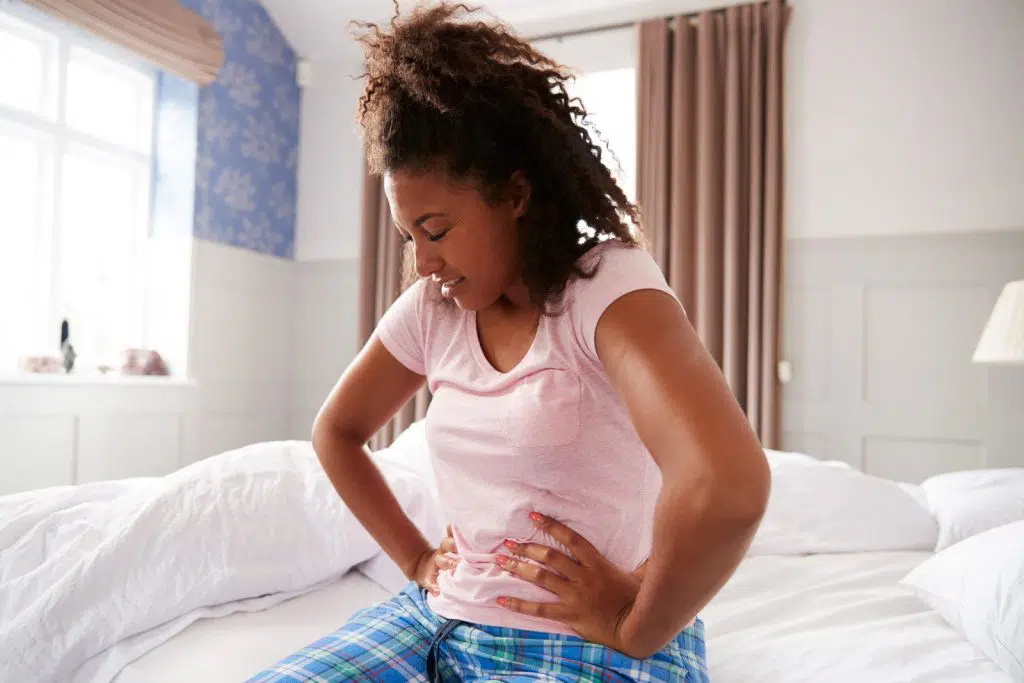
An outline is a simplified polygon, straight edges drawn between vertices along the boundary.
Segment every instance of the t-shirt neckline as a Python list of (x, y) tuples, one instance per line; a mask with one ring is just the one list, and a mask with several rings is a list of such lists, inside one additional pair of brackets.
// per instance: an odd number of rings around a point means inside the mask
[(517, 372), (530, 359), (538, 345), (545, 323), (546, 315), (541, 315), (531, 344), (519, 362), (507, 371), (502, 371), (496, 368), (487, 358), (482, 348), (477, 323), (477, 311), (468, 311), (466, 317), (466, 333), (470, 349), (475, 362), (482, 369), (490, 374), (502, 377), (507, 377)]

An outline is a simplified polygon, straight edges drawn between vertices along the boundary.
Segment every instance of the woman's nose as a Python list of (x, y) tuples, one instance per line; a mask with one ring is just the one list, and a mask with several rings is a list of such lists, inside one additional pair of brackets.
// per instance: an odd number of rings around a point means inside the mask
[(426, 278), (442, 270), (443, 263), (437, 251), (425, 245), (415, 245), (415, 261), (417, 274), (422, 278)]

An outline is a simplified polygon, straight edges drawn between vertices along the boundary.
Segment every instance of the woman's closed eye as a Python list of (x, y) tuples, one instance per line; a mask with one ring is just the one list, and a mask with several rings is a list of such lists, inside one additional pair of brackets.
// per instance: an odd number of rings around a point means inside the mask
[[(447, 234), (451, 228), (446, 228), (437, 233), (431, 233), (425, 230), (424, 229), (423, 233), (428, 241), (435, 242), (442, 240)], [(402, 242), (405, 243), (409, 243), (415, 241), (411, 234), (399, 229)]]
[(427, 232), (426, 234), (428, 241), (435, 242), (442, 240), (447, 234), (451, 228), (446, 228), (438, 233), (434, 234)]

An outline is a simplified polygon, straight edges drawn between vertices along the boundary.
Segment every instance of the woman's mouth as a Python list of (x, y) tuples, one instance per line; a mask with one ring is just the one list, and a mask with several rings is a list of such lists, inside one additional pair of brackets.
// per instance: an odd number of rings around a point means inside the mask
[(456, 289), (465, 280), (464, 276), (441, 282), (441, 294), (446, 298), (450, 298), (454, 289)]

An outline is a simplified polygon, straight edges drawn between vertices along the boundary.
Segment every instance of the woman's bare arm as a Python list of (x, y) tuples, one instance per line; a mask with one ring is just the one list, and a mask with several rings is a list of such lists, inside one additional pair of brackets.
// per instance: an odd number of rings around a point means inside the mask
[(677, 302), (665, 293), (646, 290), (628, 294), (610, 305), (597, 325), (596, 344), (598, 355), (625, 402), (637, 431), (662, 471), (663, 487), (656, 506), (652, 547), (636, 602), (622, 623), (620, 633), (636, 652), (653, 653), (665, 646), (704, 607), (732, 575), (747, 550), (766, 507), (771, 479), (762, 447), (717, 365), (708, 353)]
[(372, 460), (365, 444), (422, 386), (424, 377), (411, 371), (394, 358), (377, 339), (373, 338), (346, 370), (327, 398), (314, 423), (312, 438), (313, 446), (331, 482), (348, 507), (382, 548), (411, 580), (420, 558), (434, 548), (402, 510), (384, 478)]

